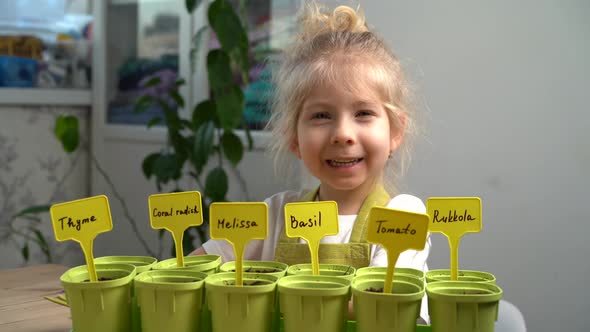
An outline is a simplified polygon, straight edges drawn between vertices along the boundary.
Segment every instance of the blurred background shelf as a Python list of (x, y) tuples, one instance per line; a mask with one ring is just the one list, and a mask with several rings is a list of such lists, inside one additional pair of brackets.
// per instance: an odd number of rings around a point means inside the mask
[(56, 105), (79, 106), (90, 106), (92, 103), (92, 93), (90, 89), (49, 89), (27, 88), (0, 88), (0, 105)]

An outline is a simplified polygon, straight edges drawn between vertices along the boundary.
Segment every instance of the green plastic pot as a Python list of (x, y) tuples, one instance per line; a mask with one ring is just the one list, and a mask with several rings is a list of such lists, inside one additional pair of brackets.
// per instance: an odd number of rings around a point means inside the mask
[(132, 325), (131, 317), (132, 303), (132, 282), (136, 274), (135, 266), (128, 264), (96, 264), (96, 271), (99, 281), (90, 283), (88, 270), (86, 265), (75, 267), (68, 270), (59, 278), (64, 288), (70, 309), (73, 328), (75, 332), (131, 331)]
[(213, 332), (239, 331), (244, 332), (271, 332), (274, 328), (276, 313), (276, 290), (278, 277), (269, 274), (257, 273), (243, 273), (243, 286), (235, 286), (235, 272), (221, 272), (210, 276), (205, 280), (207, 306), (211, 314), (211, 327)]
[(204, 281), (208, 275), (202, 272), (187, 270), (151, 270), (136, 276), (134, 280), (137, 299), (140, 308), (142, 332), (154, 332), (167, 331), (186, 332), (199, 331), (201, 322), (201, 313), (204, 296)]
[(96, 264), (113, 264), (111, 263), (120, 264), (130, 264), (136, 266), (136, 273), (139, 274), (148, 271), (157, 263), (157, 259), (153, 257), (147, 256), (104, 256), (93, 259)]
[(502, 291), (497, 285), (473, 281), (441, 281), (427, 284), (426, 289), (428, 300), (429, 313), (433, 332), (446, 332), (450, 331), (459, 332), (494, 332), (494, 324), (497, 318), (499, 302), (502, 296)]
[[(385, 279), (385, 273), (365, 273), (367, 274), (355, 275), (352, 281), (352, 284), (361, 282), (374, 281), (384, 283)], [(412, 284), (416, 286), (423, 291), (425, 288), (425, 284), (423, 280), (410, 275), (404, 274), (394, 274), (393, 281), (401, 281)]]
[[(285, 276), (288, 266), (288, 265), (284, 263), (273, 261), (255, 261), (247, 260), (242, 262), (243, 272), (248, 273), (260, 273), (273, 275), (279, 278)], [(223, 263), (220, 267), (220, 272), (235, 272), (235, 261)]]
[[(378, 274), (368, 274), (356, 277), (352, 283), (352, 290), (355, 315), (357, 323), (357, 331), (362, 332), (405, 332), (414, 331), (416, 327), (416, 322), (419, 316), (422, 299), (424, 295), (424, 290), (423, 286), (417, 278), (405, 275), (394, 276), (391, 293), (383, 293), (384, 282), (384, 278), (374, 278), (377, 276), (383, 276)], [(376, 292), (376, 290), (381, 290), (381, 292)], [(408, 280), (403, 282), (401, 279)]]
[[(425, 279), (425, 273), (421, 270), (410, 268), (403, 268), (395, 267), (394, 270), (394, 276), (399, 275), (406, 275), (414, 277), (423, 280)], [(387, 270), (387, 267), (363, 267), (357, 269), (355, 275), (357, 276), (376, 273), (386, 274)]]
[[(335, 276), (347, 279), (351, 281), (356, 273), (356, 269), (352, 266), (348, 265), (334, 264), (319, 264), (319, 271), (320, 275), (329, 276)], [(298, 264), (289, 266), (287, 270), (287, 276), (294, 275), (313, 275), (312, 267), (310, 263), (305, 263), (303, 264)]]
[[(470, 270), (458, 270), (458, 281), (470, 281), (487, 283), (492, 284), (496, 284), (496, 277), (492, 274), (487, 272)], [(443, 281), (451, 281), (451, 269), (438, 269), (428, 271), (425, 275), (427, 284), (428, 283)]]
[(155, 270), (178, 269), (187, 269), (204, 273), (211, 274), (218, 272), (221, 261), (221, 256), (217, 255), (195, 255), (191, 256), (184, 256), (184, 267), (177, 267), (177, 258), (172, 258), (161, 261), (155, 264), (152, 269)]
[(350, 297), (350, 280), (342, 277), (322, 275), (290, 275), (278, 280), (279, 305), (283, 320), (285, 332), (341, 332), (347, 327), (348, 305)]
[[(103, 256), (94, 259), (96, 264), (109, 264), (113, 263), (117, 264), (130, 264), (136, 266), (136, 274), (140, 274), (144, 272), (148, 271), (156, 264), (157, 260), (156, 258), (148, 256)], [(141, 324), (139, 308), (136, 297), (134, 294), (134, 288), (132, 284), (132, 312), (131, 316), (132, 320), (132, 332), (141, 332)]]

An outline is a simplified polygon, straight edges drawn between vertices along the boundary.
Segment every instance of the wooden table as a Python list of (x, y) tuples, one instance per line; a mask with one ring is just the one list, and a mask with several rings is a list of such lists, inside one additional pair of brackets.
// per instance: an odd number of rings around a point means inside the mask
[(69, 308), (50, 302), (42, 297), (47, 296), (55, 296), (63, 292), (59, 278), (68, 268), (61, 265), (46, 264), (14, 269), (0, 270), (0, 331), (4, 332), (15, 331), (24, 332), (28, 331), (45, 332), (70, 332), (71, 324)]

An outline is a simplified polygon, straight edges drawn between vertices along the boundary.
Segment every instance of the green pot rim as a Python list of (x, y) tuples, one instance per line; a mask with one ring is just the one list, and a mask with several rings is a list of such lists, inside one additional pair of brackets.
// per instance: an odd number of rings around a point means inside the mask
[(156, 258), (149, 256), (136, 256), (116, 255), (111, 256), (102, 256), (94, 259), (96, 264), (115, 263), (129, 264), (134, 265), (137, 269), (137, 273), (141, 273), (151, 269), (153, 265), (157, 263), (158, 260)]
[[(426, 285), (426, 292), (428, 297), (433, 300), (460, 303), (478, 303), (495, 302), (501, 299), (503, 292), (501, 288), (494, 284), (469, 281), (442, 281), (438, 282), (430, 283)], [(474, 291), (485, 292), (485, 294), (470, 293), (468, 294), (459, 294), (464, 291)]]
[[(248, 260), (244, 260), (242, 263), (243, 268), (253, 267), (268, 268), (272, 268), (279, 269), (285, 272), (288, 268), (288, 265), (284, 263), (275, 261), (264, 261)], [(230, 261), (223, 263), (220, 267), (220, 272), (231, 272), (235, 269), (236, 261)]]
[[(184, 269), (185, 270), (151, 270), (137, 275), (134, 279), (135, 288), (154, 289), (192, 290), (201, 288), (204, 284), (205, 280), (208, 276), (206, 273)], [(164, 280), (176, 279), (180, 282), (166, 281)], [(182, 280), (186, 280), (188, 279), (198, 279), (194, 281), (179, 281)]]
[(184, 256), (184, 267), (177, 267), (177, 258), (172, 258), (161, 261), (155, 264), (152, 268), (152, 270), (181, 269), (194, 269), (200, 271), (206, 271), (210, 270), (217, 269), (221, 262), (221, 256), (217, 255), (193, 255), (189, 256)]
[[(496, 283), (496, 277), (491, 273), (483, 271), (471, 270), (462, 270), (458, 270), (459, 277), (459, 281), (470, 281), (486, 283)], [(450, 279), (451, 269), (436, 269), (425, 272), (426, 281), (429, 283), (445, 281), (451, 281)], [(478, 280), (461, 280), (461, 277), (473, 278)]]
[[(335, 296), (349, 294), (350, 290), (351, 280), (337, 276), (315, 275), (301, 275), (296, 275), (286, 276), (278, 280), (278, 287), (279, 293), (290, 294), (294, 294), (308, 296)], [(305, 285), (311, 284), (309, 283), (327, 286), (325, 288), (321, 287), (309, 287)]]
[[(325, 276), (340, 276), (338, 277), (347, 276), (354, 276), (356, 272), (356, 268), (350, 265), (338, 264), (319, 264), (320, 275), (323, 275), (321, 271), (331, 271), (342, 272), (342, 275), (334, 275), (330, 274)], [(311, 263), (304, 263), (302, 264), (297, 264), (289, 266), (287, 270), (287, 275), (310, 275), (312, 272), (312, 267)]]
[[(373, 272), (375, 273), (367, 273), (360, 275), (358, 275), (353, 278), (351, 286), (362, 282), (371, 281), (385, 281), (385, 273)], [(394, 274), (393, 281), (401, 281), (411, 283), (417, 286), (422, 290), (426, 289), (425, 288), (425, 284), (424, 280), (412, 275), (400, 274)]]
[[(424, 271), (412, 268), (396, 267), (394, 269), (394, 275), (402, 274), (412, 276), (417, 278), (424, 279), (425, 275)], [(387, 267), (377, 266), (370, 266), (368, 267), (357, 268), (355, 276), (359, 276), (367, 274), (382, 273), (387, 273)]]
[(60, 281), (65, 288), (98, 289), (112, 288), (125, 285), (131, 282), (136, 275), (136, 266), (129, 264), (96, 264), (95, 266), (98, 278), (105, 277), (113, 278), (115, 279), (95, 282), (84, 281), (89, 279), (89, 275), (87, 265), (82, 265), (71, 268), (64, 272), (60, 277)]
[(249, 294), (256, 293), (263, 293), (275, 291), (279, 277), (270, 274), (264, 273), (243, 273), (243, 283), (249, 282), (264, 281), (267, 283), (260, 285), (238, 286), (225, 284), (225, 282), (230, 281), (236, 282), (235, 281), (236, 272), (220, 272), (210, 275), (205, 281), (205, 287), (207, 291), (214, 291), (226, 293), (231, 293), (235, 294), (240, 293), (245, 293)]
[(406, 302), (413, 301), (421, 299), (424, 295), (425, 290), (415, 283), (411, 281), (395, 280), (393, 282), (393, 291), (398, 291), (394, 293), (384, 293), (370, 292), (365, 290), (366, 288), (371, 287), (384, 288), (384, 280), (372, 279), (363, 279), (355, 281), (351, 285), (353, 296), (368, 296), (386, 300), (389, 299), (394, 299)]

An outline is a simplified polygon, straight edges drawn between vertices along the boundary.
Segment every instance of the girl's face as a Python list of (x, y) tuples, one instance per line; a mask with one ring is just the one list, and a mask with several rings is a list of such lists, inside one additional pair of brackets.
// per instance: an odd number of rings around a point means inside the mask
[(328, 191), (368, 191), (380, 179), (389, 155), (398, 148), (403, 136), (403, 130), (396, 130), (391, 127), (388, 115), (389, 111), (384, 108), (383, 103), (377, 96), (366, 89), (354, 89), (360, 93), (354, 94), (337, 85), (330, 84), (316, 87), (304, 102), (298, 120), (296, 137), (291, 146), (291, 150), (301, 159), (311, 174), (318, 178)]

